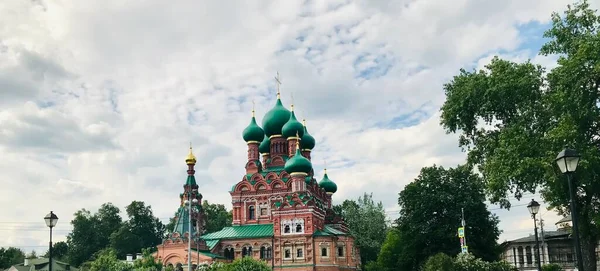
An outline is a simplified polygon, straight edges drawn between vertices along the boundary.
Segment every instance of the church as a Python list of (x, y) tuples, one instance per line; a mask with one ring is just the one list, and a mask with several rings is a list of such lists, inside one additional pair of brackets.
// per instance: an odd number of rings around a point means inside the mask
[[(278, 86), (275, 106), (266, 113), (262, 121), (262, 129), (257, 123), (253, 110), (249, 126), (243, 130), (242, 136), (247, 144), (248, 155), (244, 174), (239, 182), (233, 184), (230, 191), (233, 208), (233, 224), (217, 232), (205, 233), (203, 229), (207, 219), (200, 206), (202, 197), (194, 176), (196, 160), (191, 148), (186, 160), (188, 176), (184, 185), (184, 191), (179, 195), (181, 202), (177, 213), (175, 226), (153, 255), (165, 265), (185, 269), (190, 254), (193, 266), (216, 261), (229, 262), (242, 257), (251, 257), (265, 261), (275, 270), (288, 270), (292, 271), (309, 270), (315, 271), (360, 270), (360, 259), (359, 248), (354, 245), (354, 240), (342, 218), (332, 210), (332, 196), (337, 190), (337, 186), (328, 176), (326, 169), (320, 181), (315, 178), (311, 160), (311, 152), (316, 145), (314, 137), (309, 134), (305, 121), (299, 122), (294, 112), (293, 103), (289, 111), (282, 103)], [(187, 242), (191, 233), (192, 242)]]

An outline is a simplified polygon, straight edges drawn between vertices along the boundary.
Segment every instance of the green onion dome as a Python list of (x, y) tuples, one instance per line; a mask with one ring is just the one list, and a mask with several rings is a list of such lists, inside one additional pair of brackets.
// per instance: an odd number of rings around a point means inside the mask
[(259, 148), (259, 153), (264, 153), (262, 154), (269, 153), (270, 153), (270, 142), (269, 138), (265, 135), (263, 141), (260, 143)]
[(249, 142), (257, 143), (262, 141), (265, 135), (265, 134), (262, 128), (258, 126), (258, 125), (254, 116), (254, 109), (252, 112), (252, 116), (250, 124), (244, 129), (242, 134), (243, 138), (246, 142), (251, 143)]
[(299, 144), (296, 144), (296, 151), (295, 155), (286, 162), (284, 167), (285, 171), (292, 175), (299, 173), (305, 174), (309, 174), (312, 169), (312, 164), (308, 159), (303, 156), (302, 155), (299, 148)]
[(292, 103), (291, 108), (291, 113), (289, 119), (286, 123), (282, 128), (282, 135), (286, 138), (294, 137), (298, 137), (301, 138), (304, 134), (304, 126), (296, 119)]
[(307, 121), (303, 120), (304, 132), (303, 136), (301, 138), (300, 144), (300, 148), (303, 150), (311, 150), (315, 147), (316, 143), (315, 138), (311, 135), (308, 132), (306, 126), (306, 122)]
[(319, 186), (325, 190), (327, 194), (332, 194), (336, 192), (337, 190), (337, 186), (333, 181), (328, 178), (328, 175), (326, 170), (325, 168), (325, 173), (322, 180), (319, 182)]
[(263, 119), (263, 126), (265, 134), (269, 137), (275, 135), (282, 135), (282, 127), (287, 123), (290, 118), (291, 112), (285, 108), (282, 104), (279, 94), (275, 106), (269, 111), (265, 115)]

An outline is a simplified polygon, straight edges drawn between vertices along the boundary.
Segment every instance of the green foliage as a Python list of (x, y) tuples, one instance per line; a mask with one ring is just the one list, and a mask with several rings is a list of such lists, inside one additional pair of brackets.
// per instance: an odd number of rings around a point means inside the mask
[(134, 271), (133, 266), (122, 261), (118, 260), (116, 252), (112, 249), (108, 248), (110, 249), (105, 249), (99, 252), (95, 260), (90, 263), (90, 271), (111, 271), (115, 270), (124, 271)]
[[(61, 261), (68, 262), (68, 244), (65, 242), (61, 241), (53, 244), (53, 250), (52, 248), (53, 258), (56, 260)], [(45, 257), (49, 257), (49, 251), (48, 251), (42, 256)]]
[[(129, 220), (122, 222), (119, 208), (110, 203), (106, 203), (101, 206), (97, 213), (93, 214), (90, 211), (83, 209), (75, 213), (75, 218), (70, 222), (73, 226), (73, 231), (67, 236), (68, 260), (73, 266), (79, 266), (83, 263), (89, 260), (92, 255), (96, 254), (106, 248), (111, 248), (117, 259), (123, 259), (127, 253), (135, 254), (146, 248), (152, 248), (161, 242), (164, 234), (164, 226), (160, 220), (154, 216), (151, 207), (139, 201), (134, 201), (125, 208)], [(97, 256), (107, 260), (108, 254), (103, 251), (104, 254)]]
[(10, 247), (6, 248), (0, 248), (0, 269), (7, 269), (16, 264), (23, 263), (25, 258), (25, 254), (21, 249), (14, 247)]
[(594, 252), (600, 233), (600, 228), (592, 222), (600, 220), (600, 200), (600, 176), (597, 171), (600, 166), (599, 130), (600, 124), (600, 39), (600, 16), (597, 11), (590, 9), (587, 1), (582, 1), (567, 8), (562, 16), (556, 13), (552, 14), (552, 27), (544, 33), (549, 40), (541, 49), (540, 54), (545, 55), (558, 54), (558, 66), (547, 73), (545, 68), (530, 62), (518, 63), (495, 58), (483, 70), (470, 72), (463, 70), (449, 83), (444, 86), (447, 98), (441, 109), (441, 123), (448, 132), (460, 134), (459, 145), (468, 150), (468, 164), (477, 166), (485, 180), (490, 202), (509, 208), (511, 195), (518, 199), (526, 192), (535, 192), (540, 187), (544, 199), (550, 206), (565, 214), (569, 213), (569, 196), (567, 183), (553, 161), (565, 144), (576, 149), (583, 156), (573, 180), (579, 189), (576, 198), (579, 222), (585, 269), (596, 270), (596, 256)]
[(214, 270), (219, 271), (270, 271), (271, 267), (265, 262), (260, 260), (256, 260), (250, 257), (242, 257), (244, 258), (234, 260), (232, 263), (223, 265), (223, 266)]
[(564, 271), (563, 267), (561, 265), (555, 264), (546, 264), (542, 266), (542, 271)]
[(356, 201), (352, 200), (346, 200), (340, 205), (334, 207), (334, 211), (342, 215), (349, 228), (351, 234), (355, 239), (355, 245), (359, 247), (361, 259), (363, 265), (369, 262), (377, 259), (377, 255), (385, 239), (387, 228), (385, 210), (381, 202), (375, 203), (371, 194), (366, 193)]
[(454, 261), (451, 257), (446, 254), (443, 253), (439, 253), (433, 256), (432, 256), (426, 261), (424, 266), (423, 271), (454, 271)]
[(504, 261), (500, 261), (488, 262), (476, 257), (469, 253), (467, 254), (462, 253), (457, 255), (455, 259), (453, 259), (449, 256), (443, 253), (439, 253), (429, 258), (424, 265), (423, 271), (516, 271), (517, 268)]
[(73, 227), (73, 231), (67, 235), (68, 257), (69, 263), (77, 267), (89, 259), (91, 255), (105, 248), (109, 245), (109, 240), (110, 234), (118, 229), (121, 225), (120, 210), (110, 203), (104, 203), (95, 215), (85, 209), (81, 209), (74, 214), (74, 218), (71, 222)]
[(405, 258), (405, 254), (403, 253), (404, 247), (404, 239), (401, 232), (397, 229), (393, 228), (388, 231), (388, 232), (385, 240), (378, 255), (377, 260), (369, 262), (364, 268), (368, 271), (385, 271), (406, 270), (410, 270), (410, 266), (406, 266), (399, 265), (403, 263), (410, 262)]
[(430, 256), (440, 253), (455, 255), (460, 252), (459, 240), (457, 232), (461, 219), (461, 209), (465, 209), (465, 219), (467, 224), (465, 232), (469, 241), (469, 250), (477, 256), (489, 261), (497, 260), (499, 253), (499, 249), (496, 242), (500, 233), (498, 227), (498, 218), (489, 212), (485, 203), (484, 186), (483, 182), (478, 175), (472, 173), (468, 166), (460, 166), (447, 169), (435, 166), (422, 168), (419, 176), (399, 193), (400, 216), (397, 221), (400, 236), (406, 236), (400, 244), (396, 244), (397, 263), (390, 262), (385, 265), (391, 268), (397, 265), (407, 270), (418, 270)]
[(134, 262), (133, 266), (135, 271), (148, 271), (161, 270), (162, 268), (162, 263), (154, 258), (152, 255), (152, 250), (150, 249), (143, 249), (142, 251), (142, 255), (143, 255), (142, 259), (136, 259)]

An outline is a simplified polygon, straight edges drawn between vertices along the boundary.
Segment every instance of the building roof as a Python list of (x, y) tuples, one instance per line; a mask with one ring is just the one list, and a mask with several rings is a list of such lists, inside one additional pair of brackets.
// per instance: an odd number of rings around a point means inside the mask
[(569, 215), (567, 215), (557, 222), (556, 221), (555, 225), (561, 224), (559, 223), (571, 222), (571, 216)]
[(265, 237), (269, 237), (273, 236), (273, 224), (254, 224), (252, 225), (238, 225), (234, 226), (226, 227), (219, 231), (203, 235), (202, 238), (207, 241), (207, 245), (209, 244), (209, 240), (234, 239), (258, 238)]
[[(192, 250), (201, 254), (205, 256), (209, 257), (213, 259), (224, 259), (225, 257), (212, 253), (209, 251), (202, 250), (198, 250), (194, 248), (192, 248)], [(218, 240), (217, 241), (218, 243)]]
[[(545, 231), (544, 234), (544, 240), (549, 241), (553, 239), (564, 239), (569, 238), (570, 234), (568, 231), (562, 230), (559, 230), (555, 231)], [(509, 243), (526, 243), (535, 242), (535, 236), (533, 235), (528, 235), (530, 236), (520, 238), (513, 240), (509, 241)], [(541, 236), (541, 234), (537, 236)]]
[[(19, 271), (27, 271), (48, 270), (48, 266), (49, 258), (37, 258), (28, 260), (28, 265), (25, 266), (24, 263), (16, 264), (11, 267)], [(70, 266), (68, 263), (57, 261), (53, 259), (53, 267), (52, 265), (54, 271), (64, 271), (66, 270), (77, 271), (78, 269)], [(10, 270), (10, 268), (6, 270)]]
[(325, 225), (323, 230), (318, 230), (313, 234), (316, 236), (322, 236), (341, 235), (346, 235), (348, 234), (344, 232), (337, 229), (332, 225)]

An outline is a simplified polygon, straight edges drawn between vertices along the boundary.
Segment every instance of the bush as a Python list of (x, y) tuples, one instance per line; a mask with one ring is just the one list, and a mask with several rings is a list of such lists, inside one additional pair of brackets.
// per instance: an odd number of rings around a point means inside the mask
[(542, 266), (542, 271), (564, 271), (563, 267), (557, 264), (547, 264)]
[(454, 271), (454, 260), (449, 256), (443, 253), (439, 253), (435, 255), (430, 257), (426, 262), (424, 266), (423, 271)]

